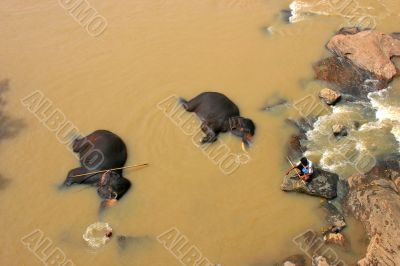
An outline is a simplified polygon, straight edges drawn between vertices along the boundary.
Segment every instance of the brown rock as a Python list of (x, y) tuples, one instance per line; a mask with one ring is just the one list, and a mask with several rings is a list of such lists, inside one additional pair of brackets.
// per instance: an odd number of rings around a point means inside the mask
[(330, 266), (330, 265), (325, 257), (319, 256), (314, 256), (312, 259), (312, 266)]
[(344, 94), (348, 94), (357, 98), (362, 98), (367, 99), (367, 94), (372, 91), (376, 91), (387, 87), (388, 81), (366, 70), (364, 70), (356, 66), (349, 60), (345, 58), (335, 56), (323, 59), (316, 63), (313, 67), (315, 74), (315, 79), (326, 82), (336, 90)]
[(397, 73), (396, 66), (391, 62), (391, 57), (396, 56), (400, 56), (400, 40), (397, 39), (390, 35), (385, 34), (370, 30), (365, 30), (352, 35), (350, 34), (345, 35), (341, 34), (336, 35), (327, 43), (327, 48), (339, 56), (347, 58), (360, 68), (367, 70), (387, 80), (391, 80)]
[(345, 240), (344, 236), (340, 233), (330, 233), (324, 236), (324, 238), (325, 242), (342, 246), (346, 245), (345, 244)]
[(334, 135), (335, 136), (337, 137), (342, 136), (346, 136), (347, 134), (347, 130), (346, 126), (340, 124), (336, 124), (332, 126), (332, 131)]
[(329, 105), (333, 105), (339, 101), (341, 97), (341, 95), (340, 93), (328, 88), (325, 88), (320, 91), (319, 96), (321, 98)]
[(365, 258), (364, 258), (357, 263), (362, 266), (373, 265), (400, 265), (400, 196), (397, 190), (396, 186), (391, 178), (392, 172), (399, 172), (398, 157), (394, 163), (388, 161), (385, 165), (380, 164), (368, 173), (364, 175), (360, 174), (355, 175), (349, 178), (349, 184), (350, 190), (346, 204), (348, 211), (363, 223), (370, 241)]

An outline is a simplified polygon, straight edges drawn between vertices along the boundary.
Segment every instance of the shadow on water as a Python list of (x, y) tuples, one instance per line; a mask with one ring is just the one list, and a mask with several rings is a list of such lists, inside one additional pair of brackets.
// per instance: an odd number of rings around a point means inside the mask
[[(11, 139), (17, 136), (22, 129), (26, 126), (23, 120), (14, 118), (7, 113), (6, 108), (7, 102), (5, 98), (5, 95), (10, 88), (10, 82), (7, 78), (3, 80), (0, 80), (0, 144), (6, 140)], [(10, 185), (11, 181), (10, 179), (3, 177), (0, 173), (0, 190), (4, 190), (6, 188)]]

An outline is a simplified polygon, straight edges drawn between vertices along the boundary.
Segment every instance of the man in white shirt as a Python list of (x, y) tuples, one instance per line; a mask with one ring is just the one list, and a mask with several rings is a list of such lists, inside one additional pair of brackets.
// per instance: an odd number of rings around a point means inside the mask
[(312, 175), (314, 171), (313, 167), (313, 163), (305, 157), (304, 157), (300, 159), (299, 163), (288, 170), (286, 174), (287, 175), (294, 169), (296, 169), (296, 171), (300, 179), (304, 181), (308, 181)]

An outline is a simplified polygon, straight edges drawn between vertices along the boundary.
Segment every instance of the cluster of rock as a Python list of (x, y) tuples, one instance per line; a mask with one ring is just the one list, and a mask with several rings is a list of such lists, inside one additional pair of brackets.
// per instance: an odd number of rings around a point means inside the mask
[(365, 258), (364, 258), (357, 263), (362, 266), (373, 265), (400, 265), (400, 196), (399, 191), (400, 167), (399, 163), (400, 155), (397, 154), (384, 159), (372, 170), (366, 174), (356, 174), (349, 178), (349, 195), (346, 202), (346, 206), (347, 210), (363, 223), (370, 241)]
[[(297, 192), (332, 200), (338, 196), (338, 182), (345, 182), (347, 198), (338, 201), (346, 211), (346, 215), (352, 215), (362, 223), (370, 240), (366, 256), (357, 263), (362, 266), (373, 265), (400, 265), (400, 155), (397, 154), (379, 161), (375, 168), (366, 174), (356, 174), (347, 180), (340, 180), (336, 174), (317, 169), (310, 182), (305, 183), (295, 176), (285, 176), (281, 186), (282, 191)], [(326, 47), (335, 55), (321, 60), (314, 65), (315, 80), (322, 81), (328, 87), (320, 91), (319, 96), (328, 106), (336, 104), (344, 100), (348, 102), (361, 100), (368, 101), (367, 93), (385, 88), (399, 72), (391, 59), (395, 56), (400, 56), (400, 39), (399, 34), (385, 34), (370, 30), (360, 30), (356, 28), (341, 29), (336, 35), (332, 37)], [(346, 243), (344, 236), (340, 233), (346, 225), (344, 217), (338, 209), (328, 201), (322, 205), (327, 211), (326, 219), (330, 227), (323, 233), (324, 241), (342, 246)], [(289, 121), (298, 128), (298, 133), (293, 135), (288, 142), (287, 155), (292, 158), (299, 158), (307, 148), (303, 144), (307, 139), (306, 132), (312, 128), (313, 123), (308, 120), (301, 119), (297, 121)], [(304, 257), (297, 255), (286, 259), (279, 265), (306, 265)], [(332, 134), (336, 137), (347, 137), (347, 130), (345, 126), (339, 124), (332, 126)], [(312, 265), (329, 266), (331, 261), (314, 253)]]

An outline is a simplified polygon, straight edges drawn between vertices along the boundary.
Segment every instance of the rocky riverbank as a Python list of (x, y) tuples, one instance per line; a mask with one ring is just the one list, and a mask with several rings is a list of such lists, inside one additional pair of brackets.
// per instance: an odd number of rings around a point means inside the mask
[[(370, 241), (365, 257), (359, 260), (357, 264), (362, 266), (373, 265), (400, 265), (400, 167), (399, 162), (400, 156), (398, 152), (393, 154), (377, 157), (373, 168), (364, 172), (355, 166), (354, 174), (346, 178), (322, 169), (317, 163), (316, 171), (310, 182), (304, 183), (295, 176), (285, 176), (281, 187), (282, 191), (298, 192), (331, 200), (336, 199), (334, 205), (327, 201), (324, 205), (327, 211), (327, 222), (331, 226), (321, 234), (326, 242), (342, 246), (345, 240), (340, 232), (346, 227), (345, 216), (353, 216), (362, 223)], [(317, 95), (328, 108), (338, 103), (345, 105), (354, 102), (369, 102), (368, 94), (386, 88), (399, 75), (399, 71), (392, 59), (400, 54), (400, 39), (398, 33), (386, 34), (371, 30), (361, 30), (357, 28), (346, 28), (339, 31), (330, 39), (326, 46), (333, 56), (321, 60), (314, 64), (315, 80), (327, 87)], [(297, 128), (297, 132), (288, 140), (287, 156), (295, 160), (307, 153), (308, 132), (312, 131), (317, 117), (305, 117), (297, 120), (288, 121)], [(313, 253), (312, 265), (343, 265), (339, 258), (324, 258), (316, 249)], [(347, 126), (338, 124), (332, 127), (331, 138), (347, 138)], [(296, 255), (285, 259), (280, 265), (306, 265), (304, 256)], [(344, 216), (339, 209), (346, 211)]]

